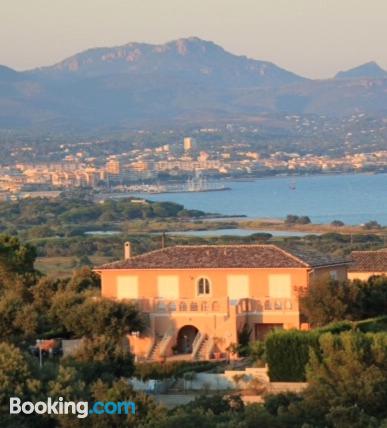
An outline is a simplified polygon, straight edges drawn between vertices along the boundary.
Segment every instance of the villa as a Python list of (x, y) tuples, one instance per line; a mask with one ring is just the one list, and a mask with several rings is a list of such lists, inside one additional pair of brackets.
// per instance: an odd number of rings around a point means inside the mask
[(298, 290), (307, 287), (315, 279), (330, 277), (340, 280), (347, 278), (348, 261), (310, 252), (288, 251), (274, 245), (248, 245), (180, 246), (168, 247), (135, 256), (131, 256), (131, 245), (128, 241), (125, 245), (125, 259), (96, 268), (101, 277), (103, 297), (133, 301), (149, 320), (149, 328), (144, 334), (133, 334), (129, 337), (131, 349), (138, 359), (150, 359), (169, 358), (175, 355), (183, 355), (187, 358), (198, 360), (226, 355), (229, 346), (238, 343), (238, 335), (242, 330), (249, 333), (251, 340), (262, 339), (271, 330), (277, 328), (301, 328), (298, 298)]
[(353, 263), (349, 269), (348, 278), (351, 279), (355, 279), (366, 280), (370, 277), (374, 275), (387, 275), (387, 249), (385, 248), (380, 250), (374, 251), (352, 251), (351, 256)]

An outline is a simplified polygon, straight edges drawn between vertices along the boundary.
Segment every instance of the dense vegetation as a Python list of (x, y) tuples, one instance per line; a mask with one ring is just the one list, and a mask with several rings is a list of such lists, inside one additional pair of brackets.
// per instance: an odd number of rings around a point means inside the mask
[(97, 230), (105, 230), (107, 226), (110, 230), (122, 230), (125, 226), (125, 222), (136, 220), (158, 220), (178, 218), (196, 218), (203, 217), (205, 213), (198, 210), (188, 210), (182, 205), (171, 202), (157, 202), (138, 200), (131, 198), (124, 198), (116, 200), (111, 199), (96, 203), (92, 198), (82, 194), (69, 196), (63, 193), (62, 197), (51, 199), (39, 198), (22, 200), (15, 202), (0, 202), (0, 231), (15, 233), (24, 233), (26, 238), (63, 237), (81, 235), (84, 231)]
[(356, 332), (365, 334), (382, 333), (387, 335), (387, 315), (382, 317), (374, 318), (356, 322), (344, 321), (329, 324), (321, 328), (308, 331), (291, 330), (287, 331), (278, 330), (274, 331), (268, 336), (264, 342), (254, 342), (249, 345), (251, 350), (249, 354), (255, 358), (254, 351), (258, 344), (264, 349), (259, 356), (261, 359), (263, 354), (269, 370), (269, 376), (272, 381), (289, 382), (287, 381), (300, 382), (305, 381), (307, 376), (307, 365), (309, 361), (311, 351), (319, 353), (321, 349), (319, 341), (324, 334), (340, 335), (345, 332), (350, 333)]
[(301, 293), (301, 312), (303, 315), (313, 327), (317, 327), (325, 325), (331, 322), (345, 320), (361, 320), (382, 315), (387, 313), (387, 278), (384, 276), (374, 276), (365, 281), (358, 280), (350, 281), (337, 281), (332, 279), (327, 281), (317, 281), (311, 284), (305, 292)]
[[(289, 247), (316, 250), (338, 256), (349, 256), (352, 250), (378, 249), (384, 245), (383, 236), (370, 233), (326, 233), (319, 235), (309, 235), (302, 237), (274, 237), (270, 234), (257, 232), (245, 237), (239, 236), (200, 237), (172, 235), (173, 231), (230, 228), (238, 227), (238, 223), (232, 219), (207, 222), (203, 217), (209, 214), (196, 210), (186, 210), (182, 205), (168, 202), (158, 202), (140, 201), (129, 198), (110, 200), (101, 203), (93, 202), (92, 196), (82, 191), (63, 195), (56, 199), (27, 199), (19, 201), (0, 203), (0, 233), (16, 236), (24, 242), (30, 243), (36, 250), (36, 254), (39, 259), (39, 270), (57, 275), (70, 274), (72, 270), (84, 266), (99, 265), (122, 257), (123, 242), (130, 240), (133, 245), (134, 255), (159, 248), (163, 240), (158, 234), (165, 232), (170, 232), (164, 239), (165, 245), (188, 244), (220, 244), (269, 242)], [(288, 215), (289, 227), (307, 222), (307, 218)], [(109, 234), (98, 234), (102, 231)]]
[[(127, 333), (144, 331), (148, 322), (129, 303), (109, 301), (99, 297), (99, 280), (87, 267), (77, 271), (69, 278), (47, 278), (33, 268), (37, 251), (28, 244), (23, 244), (15, 237), (0, 236), (0, 426), (25, 428), (46, 427), (106, 427), (163, 428), (178, 427), (241, 428), (268, 427), (363, 428), (387, 426), (387, 338), (385, 317), (357, 322), (342, 321), (311, 332), (275, 332), (267, 339), (264, 357), (262, 343), (250, 344), (251, 355), (268, 360), (272, 376), (294, 380), (304, 375), (310, 386), (301, 394), (281, 394), (267, 397), (264, 404), (244, 405), (240, 397), (234, 393), (199, 397), (192, 403), (169, 410), (159, 405), (149, 396), (133, 391), (126, 379), (135, 374), (143, 379), (181, 376), (187, 372), (214, 369), (214, 364), (200, 363), (191, 365), (186, 363), (135, 365), (124, 338)], [(11, 395), (34, 401), (61, 396), (66, 400), (99, 401), (135, 401), (137, 408), (136, 415), (92, 415), (83, 421), (72, 416), (38, 415), (18, 416), (8, 414), (8, 400)], [(39, 368), (37, 359), (27, 354), (28, 346), (38, 338), (59, 336), (70, 338), (84, 338), (81, 348), (71, 357), (45, 359), (43, 369)], [(384, 313), (386, 278), (371, 278), (367, 283), (356, 283), (359, 319), (367, 315), (369, 310)], [(332, 300), (328, 299), (322, 303), (329, 306)]]

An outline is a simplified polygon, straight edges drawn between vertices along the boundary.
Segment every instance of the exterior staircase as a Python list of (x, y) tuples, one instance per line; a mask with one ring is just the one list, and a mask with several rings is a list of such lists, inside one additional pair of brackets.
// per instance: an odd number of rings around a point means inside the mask
[(161, 342), (162, 338), (157, 336), (154, 341), (148, 353), (147, 358), (149, 360), (156, 360), (158, 355)]
[(174, 330), (171, 326), (164, 335), (165, 336), (159, 336), (155, 337), (155, 339), (148, 353), (147, 359), (151, 361), (155, 361), (156, 359), (157, 361), (160, 356), (160, 355), (164, 355), (166, 347), (167, 347), (174, 336)]
[(207, 350), (209, 342), (209, 339), (207, 335), (206, 335), (201, 342), (194, 356), (194, 361), (208, 360), (207, 359)]

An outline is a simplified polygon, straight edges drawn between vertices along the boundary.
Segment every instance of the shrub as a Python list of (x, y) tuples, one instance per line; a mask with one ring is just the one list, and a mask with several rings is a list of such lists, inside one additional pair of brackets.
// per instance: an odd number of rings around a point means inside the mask
[[(307, 369), (309, 386), (304, 395), (307, 401), (319, 404), (320, 409), (328, 416), (332, 423), (326, 425), (339, 427), (365, 426), (382, 426), (378, 424), (357, 424), (360, 414), (377, 417), (383, 419), (387, 417), (386, 405), (387, 395), (387, 373), (386, 369), (387, 351), (387, 333), (376, 333), (344, 332), (339, 335), (325, 334), (320, 337), (319, 352), (312, 351)], [(354, 416), (349, 418), (351, 412), (355, 409), (359, 410)], [(346, 424), (341, 420), (345, 415)]]
[(356, 323), (355, 322), (356, 329), (364, 333), (373, 332), (371, 333), (383, 332), (387, 332), (387, 316), (380, 316), (382, 317), (373, 318), (365, 320), (360, 321)]
[(344, 222), (343, 222), (340, 220), (333, 220), (331, 223), (331, 225), (336, 227), (340, 227), (344, 226)]
[(248, 354), (248, 349), (252, 330), (248, 325), (246, 322), (238, 332), (238, 354), (241, 356), (247, 356)]
[(309, 359), (310, 348), (318, 349), (318, 342), (319, 334), (316, 332), (306, 332), (295, 330), (287, 331), (274, 331), (266, 338), (266, 359), (269, 371), (269, 376), (271, 381), (305, 381), (306, 376), (305, 371), (305, 367)]
[(375, 220), (371, 220), (363, 225), (364, 229), (381, 229), (381, 225), (376, 221)]
[(345, 333), (378, 333), (387, 331), (387, 316), (386, 316), (355, 322), (346, 321), (336, 322), (315, 330), (308, 332), (304, 332), (296, 330), (284, 331), (275, 331), (268, 336), (265, 343), (265, 348), (266, 359), (269, 369), (269, 376), (272, 381), (304, 381), (306, 376), (306, 366), (309, 360), (311, 349), (315, 354), (320, 349), (319, 340), (324, 335), (329, 334), (340, 337)]
[(337, 321), (339, 322), (334, 322), (313, 331), (320, 333), (318, 334), (327, 333), (338, 334), (342, 332), (352, 330), (354, 327), (354, 323), (353, 323), (349, 321)]
[(250, 343), (248, 347), (248, 355), (257, 363), (264, 363), (266, 359), (265, 354), (265, 342), (261, 341), (255, 341)]
[(286, 216), (285, 223), (285, 224), (290, 225), (300, 224), (301, 225), (310, 224), (311, 222), (310, 218), (307, 216), (299, 216), (290, 214)]

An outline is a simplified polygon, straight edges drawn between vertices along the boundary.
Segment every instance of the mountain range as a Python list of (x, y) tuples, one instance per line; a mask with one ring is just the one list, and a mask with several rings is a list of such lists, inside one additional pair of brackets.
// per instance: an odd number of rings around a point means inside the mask
[(250, 117), (266, 114), (316, 114), (343, 116), (361, 112), (376, 115), (387, 114), (387, 72), (373, 62), (339, 73), (333, 79), (319, 80), (308, 79), (270, 63), (232, 54), (212, 42), (193, 37), (174, 41), (161, 45), (131, 43), (118, 47), (89, 49), (51, 66), (19, 72), (0, 65), (0, 128), (38, 127), (52, 129), (115, 128), (155, 122), (193, 121)]

